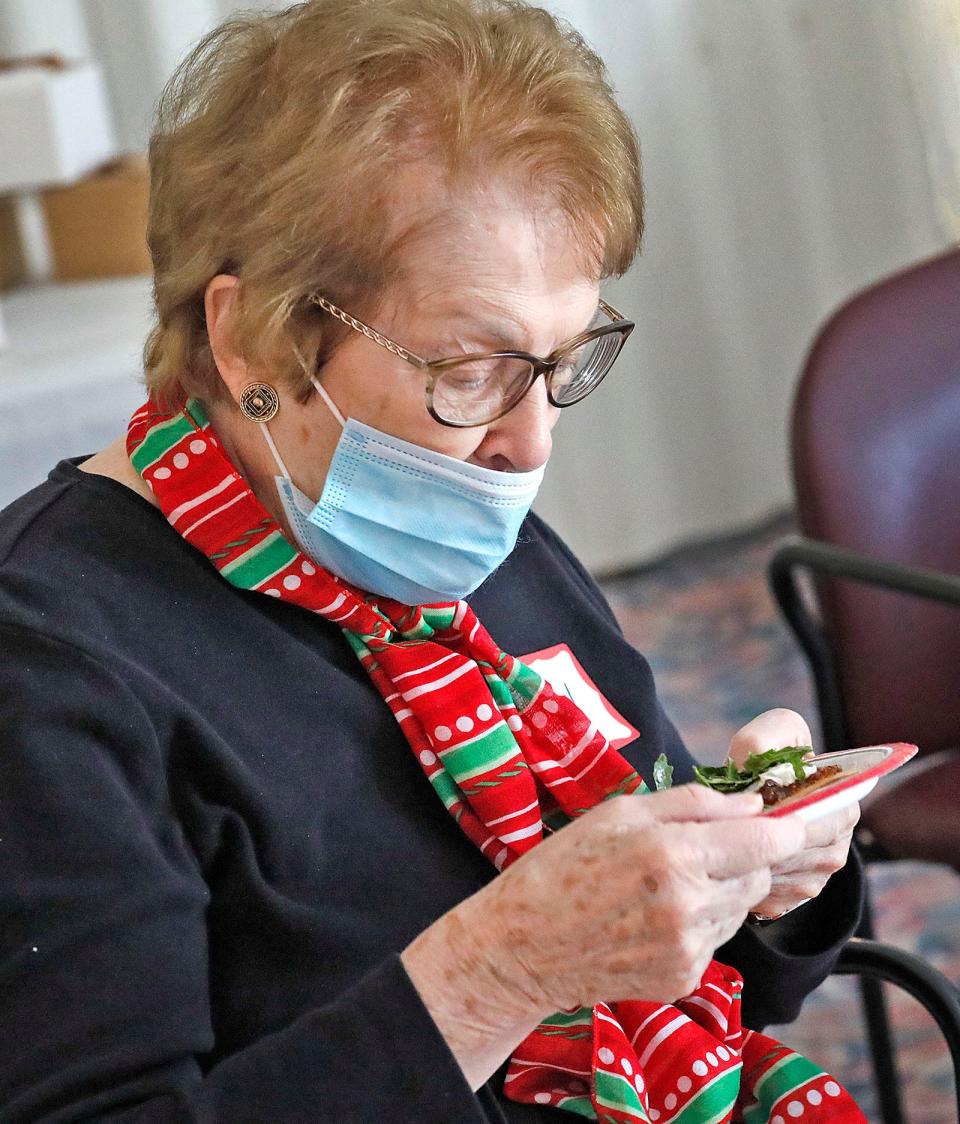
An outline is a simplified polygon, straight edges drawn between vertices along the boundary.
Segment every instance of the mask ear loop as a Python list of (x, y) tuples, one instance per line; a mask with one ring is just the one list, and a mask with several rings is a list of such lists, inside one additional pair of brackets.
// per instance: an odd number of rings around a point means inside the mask
[(300, 349), (293, 343), (293, 351), (302, 370), (343, 429), (346, 425), (346, 419), (327, 392), (309, 368)]
[(317, 379), (311, 375), (310, 380), (314, 387), (334, 416), (338, 421), (342, 428), (346, 426), (346, 420), (325, 389)]
[[(281, 473), (288, 482), (293, 483), (289, 472), (284, 463), (266, 422), (261, 422), (259, 426)], [(327, 392), (312, 374), (307, 375), (314, 387), (340, 424), (341, 428), (345, 427), (346, 422), (344, 417), (334, 403)], [(295, 345), (293, 350), (304, 372), (308, 373), (308, 368), (301, 353)]]
[(283, 476), (287, 481), (292, 483), (291, 477), (281, 457), (270, 432), (267, 423), (261, 422), (259, 426), (280, 471)]

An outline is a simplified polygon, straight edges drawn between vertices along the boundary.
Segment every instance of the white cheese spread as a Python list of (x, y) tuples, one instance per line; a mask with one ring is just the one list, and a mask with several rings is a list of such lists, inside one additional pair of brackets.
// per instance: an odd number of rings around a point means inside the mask
[[(757, 791), (767, 781), (771, 781), (779, 786), (786, 787), (796, 782), (797, 778), (793, 767), (788, 761), (773, 766), (761, 773), (746, 791)], [(817, 771), (817, 765), (810, 763), (803, 763), (804, 777), (809, 777)]]

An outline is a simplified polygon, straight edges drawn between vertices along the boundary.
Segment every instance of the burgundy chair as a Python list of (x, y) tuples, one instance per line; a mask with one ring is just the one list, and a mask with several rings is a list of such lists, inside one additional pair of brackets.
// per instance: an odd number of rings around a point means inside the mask
[[(827, 751), (903, 740), (920, 746), (915, 762), (888, 778), (865, 803), (857, 837), (866, 860), (918, 859), (947, 863), (960, 872), (960, 248), (881, 281), (853, 298), (831, 317), (815, 342), (801, 377), (793, 409), (792, 458), (798, 520), (804, 538), (783, 545), (770, 564), (771, 587), (812, 666)], [(878, 983), (864, 989), (884, 1124), (901, 1121), (888, 1024)], [(873, 935), (868, 909), (862, 935)], [(812, 583), (803, 584), (802, 571), (812, 574)]]

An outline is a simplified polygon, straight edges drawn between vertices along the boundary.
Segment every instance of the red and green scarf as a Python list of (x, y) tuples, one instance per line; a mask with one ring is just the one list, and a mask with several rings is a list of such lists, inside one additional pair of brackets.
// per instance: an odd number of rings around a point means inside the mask
[[(338, 626), (394, 715), (426, 777), (462, 831), (500, 871), (565, 823), (614, 795), (649, 791), (639, 775), (570, 699), (556, 693), (536, 672), (498, 647), (465, 601), (414, 607), (362, 593), (317, 565), (292, 545), (225, 454), (199, 402), (193, 400), (181, 411), (166, 412), (150, 401), (131, 418), (126, 445), (132, 464), (153, 492), (172, 527), (215, 565), (232, 585), (297, 604)], [(515, 1101), (551, 1106), (607, 1123), (706, 1124), (806, 1121), (865, 1122), (864, 1116), (838, 1083), (803, 1057), (767, 1037), (742, 1028), (739, 1015), (742, 979), (736, 970), (713, 961), (693, 993), (671, 1005), (631, 999), (556, 1013), (543, 1021), (516, 1049), (506, 1074), (505, 1093)]]

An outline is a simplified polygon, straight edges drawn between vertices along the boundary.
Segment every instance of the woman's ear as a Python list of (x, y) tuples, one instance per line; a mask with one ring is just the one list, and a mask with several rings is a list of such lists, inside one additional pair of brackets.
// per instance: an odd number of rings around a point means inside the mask
[(252, 380), (247, 362), (235, 346), (233, 327), (239, 292), (239, 278), (230, 274), (218, 274), (210, 280), (205, 289), (204, 304), (206, 323), (211, 352), (218, 371), (234, 402), (239, 403), (241, 391)]

